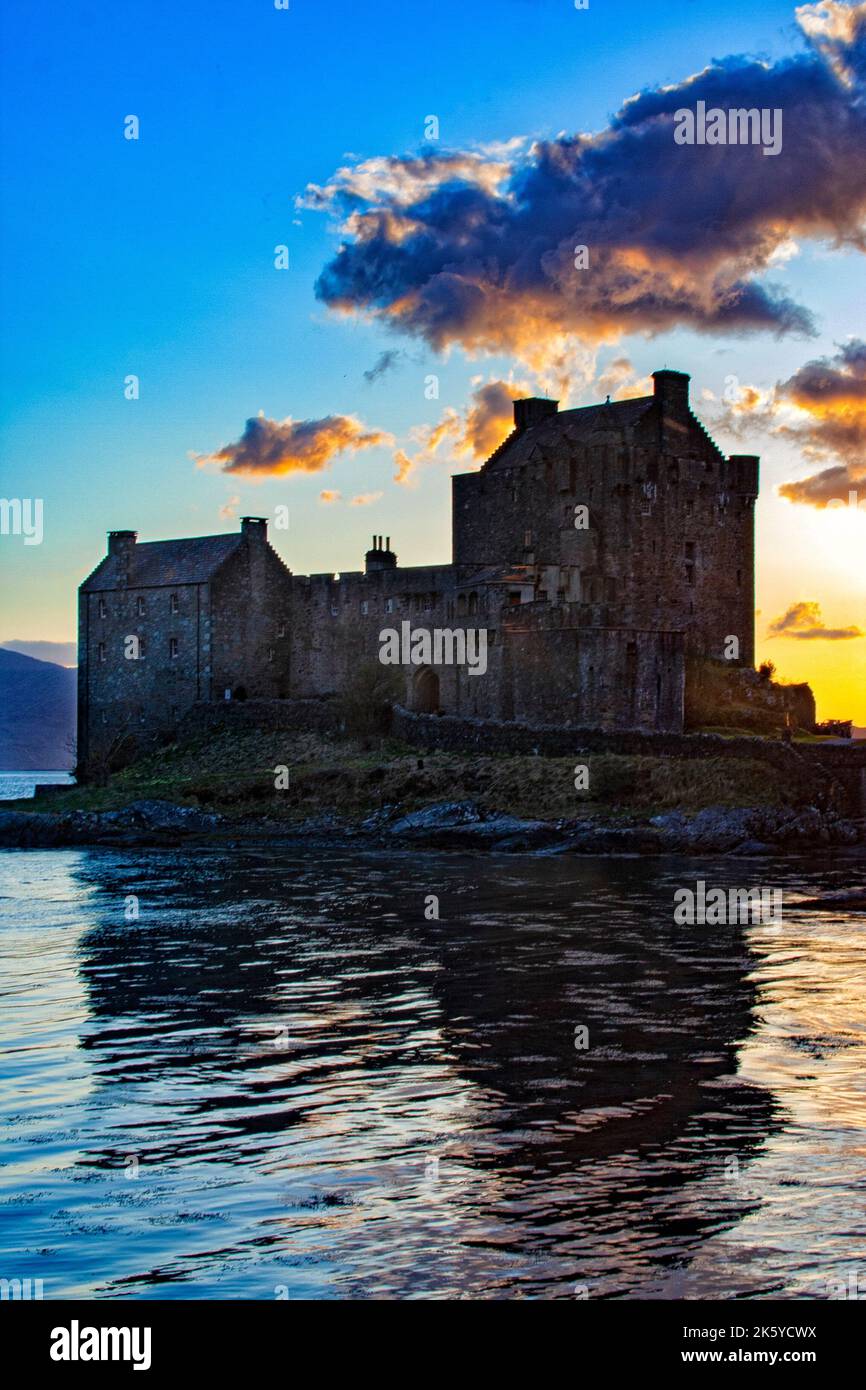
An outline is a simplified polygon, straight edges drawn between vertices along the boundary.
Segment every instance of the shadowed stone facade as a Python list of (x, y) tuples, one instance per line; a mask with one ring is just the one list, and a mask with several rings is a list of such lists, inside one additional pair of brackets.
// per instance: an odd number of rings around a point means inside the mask
[[(138, 545), (134, 532), (111, 532), (108, 555), (80, 590), (79, 764), (84, 772), (124, 727), (143, 737), (170, 732), (192, 702), (227, 698), (308, 698), (339, 694), (364, 662), (378, 660), (382, 631), (484, 629), (487, 645), (485, 673), (445, 661), (401, 667), (406, 705), (419, 711), (590, 728), (682, 729), (685, 657), (730, 657), (734, 637), (742, 666), (754, 661), (754, 503), (759, 486), (756, 456), (723, 456), (690, 409), (686, 374), (656, 371), (653, 396), (559, 412), (555, 400), (516, 400), (514, 430), (479, 471), (453, 477), (453, 563), (439, 566), (399, 567), (389, 539), (375, 538), (362, 572), (294, 576), (267, 542), (265, 521), (246, 517), (240, 534)], [(129, 634), (145, 639), (144, 655), (133, 661), (123, 651)]]

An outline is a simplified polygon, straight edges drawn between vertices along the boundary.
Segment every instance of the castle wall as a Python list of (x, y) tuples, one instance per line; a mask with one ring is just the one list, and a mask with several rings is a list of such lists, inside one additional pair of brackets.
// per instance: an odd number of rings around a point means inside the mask
[(291, 692), (291, 660), (293, 599), (292, 576), (277, 554), (264, 538), (253, 535), (218, 570), (210, 584), (212, 605), (210, 626), (204, 636), (204, 656), (208, 679), (206, 698), (224, 699), (226, 690), (250, 698), (288, 698)]
[[(589, 438), (569, 439), (568, 425), (555, 417), (514, 441), (479, 472), (453, 478), (453, 558), (461, 578), (478, 566), (498, 564), (524, 568), (536, 592), (550, 603), (574, 606), (576, 622), (596, 626), (625, 625), (686, 630), (689, 651), (725, 658), (727, 638), (737, 636), (740, 660), (748, 665), (754, 662), (754, 498), (757, 492), (757, 459), (737, 457), (725, 459), (690, 412), (675, 407), (676, 420), (651, 409), (633, 428), (597, 429)], [(575, 526), (576, 506), (588, 508), (588, 526)]]
[[(178, 585), (80, 592), (79, 600), (79, 689), (77, 761), (81, 767), (101, 759), (122, 743), (174, 727), (184, 710), (197, 700), (210, 696), (206, 668), (210, 602), (206, 584)], [(129, 637), (138, 640), (138, 656), (130, 654), (136, 650)], [(177, 644), (177, 656), (172, 656), (172, 638)]]

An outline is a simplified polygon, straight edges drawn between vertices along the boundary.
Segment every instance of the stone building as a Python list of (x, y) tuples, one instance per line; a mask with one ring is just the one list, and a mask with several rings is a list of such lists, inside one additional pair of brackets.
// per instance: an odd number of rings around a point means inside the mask
[[(513, 431), (478, 471), (453, 477), (453, 553), (450, 565), (399, 567), (388, 538), (375, 537), (362, 572), (292, 576), (267, 542), (265, 521), (246, 518), (240, 534), (137, 545), (134, 532), (111, 533), (108, 556), (82, 586), (80, 598), (80, 763), (116, 732), (120, 718), (150, 734), (168, 730), (191, 702), (227, 697), (323, 697), (340, 693), (363, 662), (378, 660), (384, 631), (486, 635), (485, 671), (450, 661), (447, 642), (440, 658), (402, 666), (405, 703), (413, 708), (498, 719), (607, 728), (682, 730), (686, 656), (725, 658), (749, 668), (754, 660), (754, 503), (759, 488), (756, 456), (724, 456), (689, 409), (688, 375), (668, 370), (654, 372), (654, 395), (560, 412), (553, 399), (516, 400)], [(146, 642), (143, 659), (125, 660), (122, 643), (135, 632)]]
[(267, 522), (260, 518), (244, 518), (240, 533), (140, 544), (134, 531), (109, 532), (107, 555), (79, 588), (78, 767), (84, 773), (125, 746), (140, 744), (174, 729), (185, 710), (196, 701), (237, 697), (286, 698), (289, 694), (289, 631), (292, 597), (290, 572), (267, 540)]

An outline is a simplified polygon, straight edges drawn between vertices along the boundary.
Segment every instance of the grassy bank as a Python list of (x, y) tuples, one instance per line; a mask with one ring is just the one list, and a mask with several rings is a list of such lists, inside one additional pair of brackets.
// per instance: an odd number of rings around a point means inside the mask
[[(589, 790), (575, 790), (575, 758), (423, 752), (392, 741), (331, 740), (313, 735), (250, 732), (221, 734), (209, 740), (168, 747), (114, 775), (106, 786), (71, 787), (17, 806), (23, 810), (111, 810), (141, 799), (158, 799), (220, 812), (228, 816), (268, 815), (292, 824), (331, 811), (352, 822), (388, 805), (410, 810), (445, 800), (473, 800), (486, 811), (547, 820), (594, 815), (613, 820), (675, 809), (693, 813), (707, 806), (779, 806), (795, 801), (789, 775), (757, 758), (684, 759), (606, 754), (585, 755), (581, 760), (589, 767)], [(276, 768), (289, 768), (287, 789), (275, 790)]]

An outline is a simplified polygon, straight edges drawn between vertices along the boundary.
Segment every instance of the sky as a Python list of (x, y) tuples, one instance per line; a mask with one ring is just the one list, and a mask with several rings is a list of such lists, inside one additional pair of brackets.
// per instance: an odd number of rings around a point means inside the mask
[[(42, 544), (0, 534), (0, 641), (65, 643), (75, 639), (76, 587), (102, 556), (108, 529), (137, 529), (141, 540), (234, 531), (241, 516), (288, 508), (290, 526), (269, 535), (295, 573), (361, 568), (371, 533), (389, 534), (401, 564), (439, 563), (450, 558), (450, 475), (477, 466), (508, 430), (512, 396), (549, 393), (568, 406), (649, 391), (648, 373), (664, 365), (691, 373), (693, 407), (725, 452), (761, 454), (762, 488), (756, 512), (758, 660), (773, 660), (782, 679), (811, 681), (821, 716), (866, 720), (866, 150), (866, 5), (683, 1), (679, 6), (632, 0), (526, 0), (352, 3), (125, 0), (125, 4), (11, 0), (4, 13), (0, 117), (5, 170), (0, 221), (2, 497), (43, 500)], [(696, 101), (782, 110), (784, 138), (777, 156), (754, 147), (676, 145), (673, 111)], [(589, 270), (578, 272), (570, 259), (577, 244), (588, 246)]]

